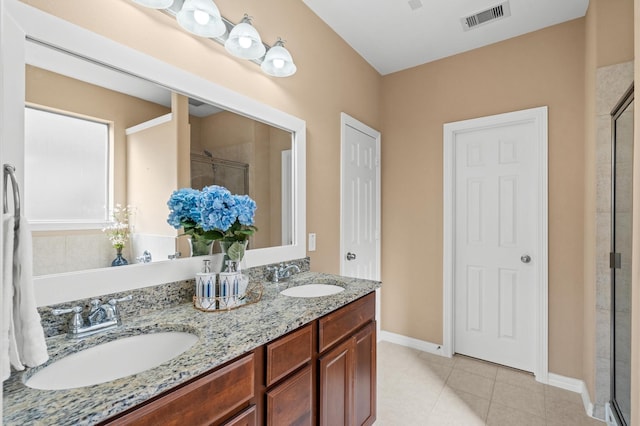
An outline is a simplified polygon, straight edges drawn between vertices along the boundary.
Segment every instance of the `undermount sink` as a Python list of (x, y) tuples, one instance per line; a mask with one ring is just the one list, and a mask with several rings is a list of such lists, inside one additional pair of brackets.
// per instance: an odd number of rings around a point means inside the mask
[(336, 294), (345, 291), (343, 287), (331, 284), (311, 283), (312, 284), (307, 284), (291, 287), (280, 292), (283, 295), (291, 297), (307, 298), (322, 297)]
[(181, 354), (193, 346), (198, 340), (197, 336), (188, 332), (176, 331), (168, 331), (131, 336), (100, 344), (64, 357), (40, 370), (26, 380), (26, 386), (37, 389), (48, 390), (70, 389), (99, 384), (138, 373), (155, 367)]

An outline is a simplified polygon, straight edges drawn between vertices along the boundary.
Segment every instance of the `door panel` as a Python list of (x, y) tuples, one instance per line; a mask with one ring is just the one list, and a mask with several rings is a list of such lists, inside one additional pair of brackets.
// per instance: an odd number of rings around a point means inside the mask
[(536, 207), (536, 162), (535, 126), (530, 122), (517, 122), (479, 129), (457, 134), (455, 140), (455, 260), (454, 280), (455, 328), (455, 352), (529, 371), (534, 371), (535, 325), (534, 321), (535, 273), (532, 263), (523, 263), (521, 256), (528, 255), (535, 260), (536, 218), (532, 213)]
[(499, 269), (499, 302), (498, 334), (499, 338), (509, 338), (514, 339), (516, 335), (515, 331), (517, 327), (517, 304), (516, 306), (518, 287), (518, 275), (517, 271), (505, 269)]
[(467, 273), (466, 289), (467, 297), (467, 310), (466, 314), (467, 322), (467, 331), (483, 332), (482, 323), (483, 288), (484, 282), (484, 269), (482, 268), (471, 266), (467, 266)]
[(354, 341), (354, 381), (353, 390), (354, 394), (353, 399), (354, 421), (356, 426), (369, 425), (373, 423), (376, 417), (376, 340), (375, 323), (372, 322), (356, 335)]
[(353, 363), (352, 359), (353, 355), (353, 343), (351, 338), (344, 342), (320, 358), (319, 364), (320, 386), (320, 416), (319, 423), (323, 426), (336, 426), (349, 424), (348, 412), (351, 405), (351, 390), (350, 381), (353, 374)]
[(379, 198), (379, 160), (378, 156), (379, 144), (379, 133), (350, 118), (345, 120), (343, 124), (341, 166), (342, 190), (341, 199), (342, 217), (341, 222), (342, 256), (341, 271), (342, 275), (366, 279), (379, 279)]

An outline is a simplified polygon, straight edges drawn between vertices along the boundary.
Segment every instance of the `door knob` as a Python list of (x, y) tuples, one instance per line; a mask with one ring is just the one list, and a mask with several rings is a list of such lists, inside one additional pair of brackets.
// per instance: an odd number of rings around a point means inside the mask
[(355, 260), (356, 258), (356, 254), (349, 252), (348, 252), (346, 256), (346, 258), (348, 261)]
[(530, 263), (531, 261), (531, 257), (528, 255), (524, 255), (520, 258), (523, 264), (524, 263)]

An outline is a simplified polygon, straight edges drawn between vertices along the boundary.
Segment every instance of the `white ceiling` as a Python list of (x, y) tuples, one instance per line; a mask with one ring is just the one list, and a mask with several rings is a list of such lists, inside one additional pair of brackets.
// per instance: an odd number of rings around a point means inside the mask
[[(303, 0), (306, 5), (323, 20), (382, 75), (398, 71), (511, 38), (546, 27), (585, 16), (589, 0), (509, 0), (511, 16), (475, 28), (465, 32), (459, 19), (500, 4), (505, 0)], [(413, 11), (411, 5), (423, 4)]]

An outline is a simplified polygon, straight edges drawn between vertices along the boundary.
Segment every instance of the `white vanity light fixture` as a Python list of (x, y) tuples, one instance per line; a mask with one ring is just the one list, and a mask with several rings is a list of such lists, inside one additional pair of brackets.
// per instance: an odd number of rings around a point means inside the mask
[(169, 5), (161, 11), (176, 18), (179, 24), (186, 30), (196, 35), (209, 38), (220, 44), (224, 45), (226, 50), (234, 56), (251, 61), (259, 65), (266, 74), (276, 77), (287, 77), (293, 75), (297, 70), (290, 53), (284, 46), (284, 41), (279, 38), (272, 47), (263, 43), (257, 31), (251, 23), (251, 19), (246, 13), (241, 22), (237, 25), (222, 16), (213, 0), (131, 0), (146, 7), (161, 8), (155, 5), (164, 2)]
[(174, 0), (132, 0), (136, 3), (149, 8), (158, 9), (164, 9), (168, 8), (173, 4)]
[(198, 36), (213, 38), (222, 36), (226, 31), (226, 26), (223, 21), (218, 8), (212, 0), (186, 0), (182, 6), (176, 17), (179, 24), (186, 30)]
[(262, 62), (261, 68), (266, 74), (277, 77), (287, 77), (293, 75), (297, 70), (297, 68), (293, 61), (292, 57), (288, 50), (284, 46), (284, 41), (279, 38), (274, 45), (274, 46), (269, 49)]
[(233, 27), (224, 45), (227, 51), (234, 56), (244, 59), (253, 60), (262, 58), (265, 54), (266, 48), (263, 43), (258, 32), (251, 23), (251, 18), (245, 13), (241, 22)]

